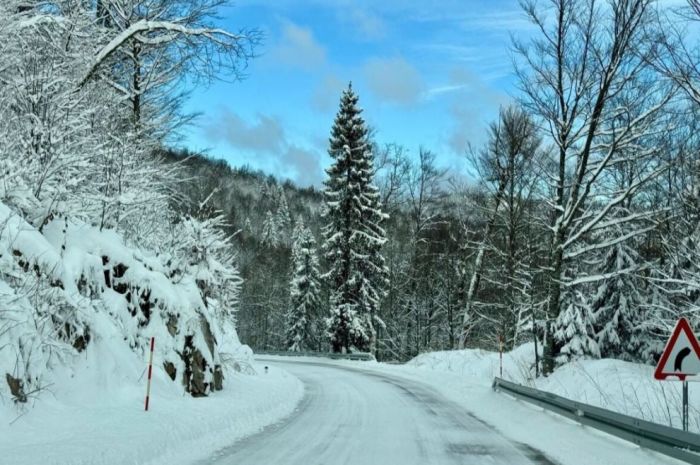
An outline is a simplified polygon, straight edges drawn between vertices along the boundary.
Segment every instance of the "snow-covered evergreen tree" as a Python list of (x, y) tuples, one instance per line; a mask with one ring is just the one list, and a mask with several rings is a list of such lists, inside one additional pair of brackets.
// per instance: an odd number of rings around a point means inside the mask
[(289, 236), (292, 223), (286, 196), (282, 187), (280, 185), (278, 200), (278, 205), (275, 217), (278, 234), (280, 240), (286, 240)]
[(639, 360), (646, 349), (647, 339), (643, 328), (645, 317), (645, 298), (642, 294), (643, 283), (633, 275), (639, 265), (640, 258), (637, 252), (626, 243), (618, 243), (610, 248), (606, 255), (603, 273), (612, 277), (603, 281), (600, 285), (592, 303), (592, 308), (598, 328), (596, 336), (602, 357), (619, 358), (631, 361)]
[(333, 160), (332, 166), (327, 170), (328, 178), (325, 183), (326, 218), (324, 252), (330, 268), (324, 276), (331, 288), (331, 315), (328, 322), (333, 352), (356, 351), (372, 351), (376, 341), (375, 323), (379, 323), (377, 311), (386, 283), (387, 272), (381, 252), (386, 235), (380, 224), (386, 217), (381, 209), (378, 191), (373, 182), (374, 173), (372, 147), (369, 141), (368, 131), (358, 106), (358, 97), (350, 86), (342, 94), (339, 111), (335, 119), (331, 133), (329, 154)]
[[(236, 257), (231, 244), (231, 238), (223, 231), (228, 225), (224, 216), (217, 212), (213, 217), (203, 219), (192, 217), (185, 218), (177, 229), (172, 248), (176, 251), (176, 258), (180, 261), (174, 260), (179, 265), (175, 268), (181, 272), (186, 272), (195, 277), (196, 283), (202, 294), (205, 306), (215, 312), (233, 326), (242, 282), (237, 268)], [(177, 272), (171, 272), (172, 277), (177, 277)]]
[(295, 230), (293, 250), (293, 273), (290, 285), (291, 306), (287, 314), (287, 347), (289, 351), (300, 351), (310, 349), (313, 338), (313, 324), (318, 314), (320, 289), (318, 265), (315, 242), (312, 232), (299, 221)]
[(293, 265), (296, 262), (298, 254), (298, 246), (297, 248), (298, 239), (303, 236), (304, 232), (307, 228), (305, 225), (303, 218), (300, 215), (295, 222), (292, 234), (293, 241), (292, 246), (292, 253), (291, 257)]
[(276, 220), (272, 212), (268, 210), (264, 221), (262, 226), (261, 241), (262, 244), (267, 247), (275, 247), (279, 244), (279, 240)]
[(594, 315), (589, 302), (581, 292), (576, 290), (571, 290), (565, 294), (564, 300), (565, 308), (560, 313), (554, 325), (555, 330), (554, 337), (561, 345), (559, 361), (564, 362), (571, 360), (588, 357), (600, 358), (600, 351), (595, 336), (594, 326), (595, 322)]

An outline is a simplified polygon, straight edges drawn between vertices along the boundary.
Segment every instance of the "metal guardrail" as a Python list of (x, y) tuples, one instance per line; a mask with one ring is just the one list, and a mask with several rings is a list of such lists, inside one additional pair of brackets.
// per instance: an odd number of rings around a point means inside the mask
[(374, 361), (375, 359), (371, 353), (347, 353), (317, 352), (309, 351), (301, 352), (279, 351), (268, 351), (262, 350), (260, 351), (255, 351), (255, 355), (271, 355), (280, 356), (303, 357), (316, 357), (334, 359), (352, 360), (359, 361)]
[(496, 377), (492, 386), (495, 391), (502, 391), (519, 398), (574, 420), (580, 423), (597, 429), (644, 447), (674, 458), (693, 464), (700, 464), (700, 435), (643, 420), (583, 403), (573, 401), (555, 394), (516, 384)]

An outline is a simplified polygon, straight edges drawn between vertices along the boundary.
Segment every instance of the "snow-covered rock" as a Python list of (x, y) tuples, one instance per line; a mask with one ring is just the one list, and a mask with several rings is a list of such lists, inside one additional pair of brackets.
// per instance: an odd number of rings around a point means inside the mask
[[(216, 267), (174, 260), (172, 256), (154, 254), (130, 244), (114, 231), (98, 229), (77, 219), (66, 216), (53, 216), (37, 227), (26, 220), (22, 212), (0, 202), (0, 376), (0, 400), (24, 403), (58, 387), (59, 379), (80, 376), (99, 393), (108, 387), (139, 378), (145, 367), (144, 361), (151, 337), (155, 337), (154, 376), (157, 382), (164, 380), (197, 397), (223, 388), (225, 372), (250, 360), (250, 350), (241, 346), (234, 327), (233, 311), (206, 294), (213, 280), (209, 274), (217, 272)], [(89, 368), (76, 369), (87, 360), (91, 361)]]

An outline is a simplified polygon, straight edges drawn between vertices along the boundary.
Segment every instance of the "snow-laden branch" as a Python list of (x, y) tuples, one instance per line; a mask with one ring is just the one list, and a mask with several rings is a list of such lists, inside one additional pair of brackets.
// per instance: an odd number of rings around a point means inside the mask
[(654, 230), (657, 226), (649, 226), (649, 227), (636, 230), (607, 241), (593, 244), (571, 252), (564, 254), (564, 259), (570, 259), (598, 250), (607, 249), (613, 246), (624, 242), (630, 239), (650, 232)]
[(586, 284), (598, 282), (609, 279), (614, 278), (618, 276), (628, 274), (639, 271), (640, 267), (636, 266), (618, 270), (616, 270), (608, 273), (604, 273), (595, 275), (583, 276), (570, 281), (566, 281), (562, 283), (565, 287), (574, 287), (582, 284)]
[(170, 21), (158, 21), (140, 20), (120, 33), (98, 52), (93, 62), (80, 81), (78, 88), (82, 88), (94, 75), (103, 63), (118, 50), (129, 40), (143, 33), (162, 32), (167, 33), (159, 38), (150, 37), (138, 40), (150, 44), (171, 42), (182, 36), (203, 37), (223, 47), (234, 49), (240, 46), (240, 42), (246, 39), (245, 35), (233, 34), (222, 29), (210, 28), (190, 28)]
[[(580, 239), (584, 235), (593, 229), (597, 225), (606, 218), (607, 214), (616, 206), (620, 204), (636, 192), (643, 185), (650, 180), (656, 177), (665, 171), (668, 167), (664, 166), (651, 173), (650, 175), (635, 182), (605, 205), (593, 219), (583, 226), (574, 234), (567, 239), (561, 247), (565, 249)], [(629, 217), (629, 221), (642, 218), (647, 215), (641, 211), (640, 213)]]

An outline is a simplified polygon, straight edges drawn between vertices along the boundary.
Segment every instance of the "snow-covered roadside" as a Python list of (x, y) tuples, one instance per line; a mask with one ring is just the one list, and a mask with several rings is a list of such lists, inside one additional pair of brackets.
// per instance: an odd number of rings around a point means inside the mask
[(650, 465), (678, 465), (682, 462), (640, 448), (633, 444), (584, 426), (530, 404), (493, 391), (488, 385), (454, 373), (430, 371), (410, 366), (389, 366), (378, 364), (371, 368), (428, 384), (449, 399), (461, 405), (478, 418), (494, 428), (510, 440), (527, 445), (545, 454), (551, 461), (563, 465), (617, 465), (631, 463)]
[[(380, 373), (423, 383), (429, 385), (448, 399), (462, 406), (469, 412), (492, 427), (514, 443), (521, 443), (540, 451), (550, 460), (561, 465), (617, 465), (631, 463), (650, 465), (679, 465), (683, 462), (640, 448), (633, 444), (579, 424), (530, 404), (493, 391), (490, 385), (492, 360), (485, 356), (464, 367), (464, 374), (455, 370), (449, 371), (444, 368), (452, 365), (453, 369), (458, 366), (456, 358), (449, 362), (438, 356), (445, 364), (441, 365), (435, 363), (425, 367), (420, 364), (392, 365), (370, 362), (329, 361), (324, 363), (338, 364), (348, 368)], [(320, 359), (308, 359), (316, 362)]]
[[(653, 367), (614, 359), (584, 360), (569, 363), (559, 368), (551, 376), (534, 379), (530, 373), (534, 358), (534, 348), (532, 344), (525, 344), (503, 355), (503, 378), (521, 384), (527, 385), (571, 399), (673, 427), (681, 428), (681, 383), (674, 381), (659, 382), (653, 379)], [(406, 365), (424, 371), (453, 373), (483, 385), (490, 385), (499, 368), (499, 353), (467, 349), (469, 350), (436, 352), (421, 354)], [(700, 432), (700, 385), (691, 384), (689, 389), (690, 399), (690, 430)]]
[(20, 416), (14, 406), (0, 403), (0, 455), (2, 463), (17, 465), (104, 465), (127, 464), (170, 465), (189, 464), (209, 457), (217, 450), (232, 444), (238, 439), (253, 434), (291, 414), (303, 396), (303, 385), (298, 379), (283, 370), (271, 366), (267, 375), (262, 366), (256, 365), (257, 375), (231, 374), (227, 376), (225, 389), (204, 398), (192, 398), (164, 377), (157, 377), (152, 390), (150, 412), (143, 412), (144, 385), (142, 380), (98, 390), (88, 386), (81, 388), (70, 382), (58, 384), (62, 389), (55, 393), (60, 402), (50, 395), (41, 395), (33, 409)]

